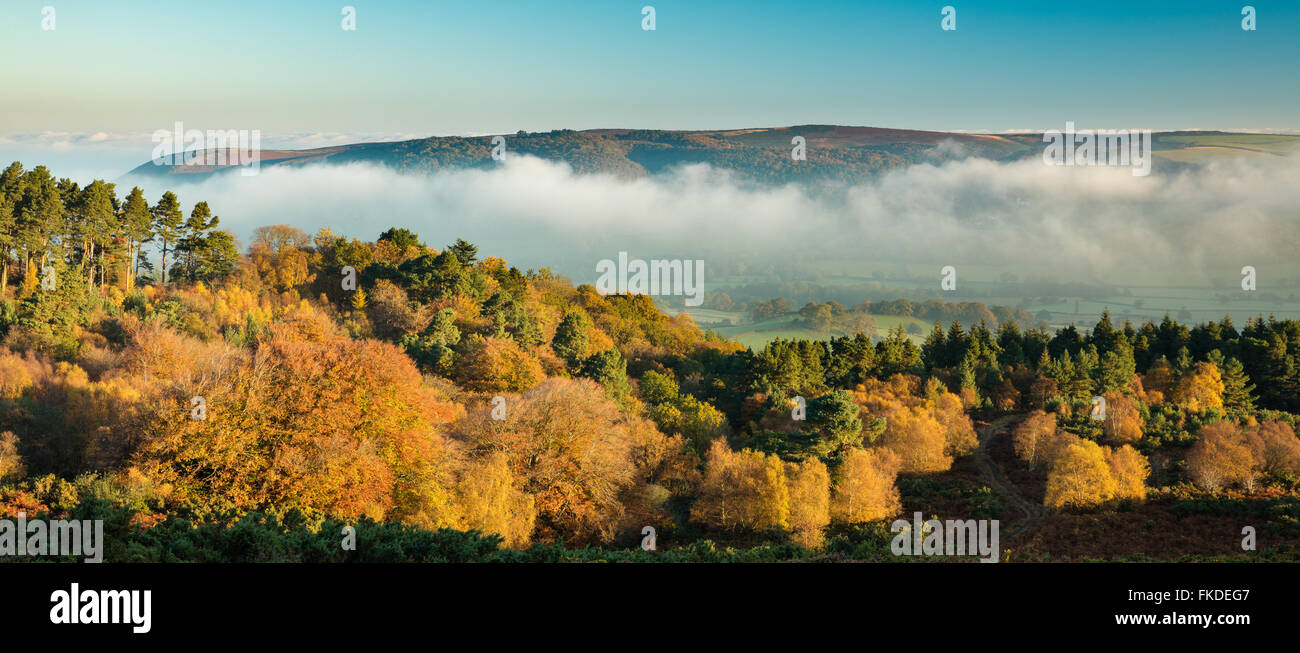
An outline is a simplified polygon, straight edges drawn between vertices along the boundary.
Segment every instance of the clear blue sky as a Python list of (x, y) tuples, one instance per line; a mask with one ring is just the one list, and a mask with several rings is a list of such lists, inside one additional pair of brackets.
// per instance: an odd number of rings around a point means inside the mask
[[(193, 127), (291, 132), (457, 134), (617, 126), (686, 129), (826, 123), (948, 130), (1001, 130), (1062, 127), (1067, 119), (1086, 127), (1300, 129), (1300, 1), (1256, 0), (1258, 31), (1240, 29), (1242, 1), (1185, 0), (1152, 2), (987, 1), (809, 2), (637, 0), (555, 1), (206, 0), (198, 1), (8, 0), (0, 4), (1, 132), (152, 132), (180, 120)], [(940, 30), (941, 8), (948, 3), (957, 8), (957, 31)], [(340, 8), (356, 6), (358, 30), (342, 31)], [(657, 30), (641, 30), (641, 6), (657, 8)], [(41, 8), (56, 7), (56, 30), (41, 31)]]

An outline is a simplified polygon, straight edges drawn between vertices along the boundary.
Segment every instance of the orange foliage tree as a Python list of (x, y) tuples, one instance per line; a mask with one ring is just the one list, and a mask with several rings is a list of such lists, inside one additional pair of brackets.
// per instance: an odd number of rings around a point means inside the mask
[(455, 380), (467, 389), (477, 392), (519, 392), (535, 387), (545, 376), (539, 361), (508, 338), (484, 337), (475, 334), (468, 339), (456, 360), (454, 375)]
[(444, 411), (432, 390), (423, 386), (413, 363), (393, 345), (371, 340), (354, 340), (336, 332), (326, 321), (309, 319), (271, 326), (269, 338), (260, 342), (252, 357), (224, 375), (199, 384), (206, 411), (196, 420), (191, 395), (174, 387), (152, 415), (132, 463), (157, 486), (170, 489), (170, 499), (200, 511), (295, 508), (335, 515), (403, 519), (428, 528), (456, 523), (451, 509), (449, 455), (437, 424)]
[(1213, 492), (1229, 486), (1240, 484), (1248, 489), (1252, 488), (1259, 475), (1257, 460), (1240, 428), (1232, 422), (1219, 422), (1202, 427), (1198, 433), (1198, 441), (1189, 449), (1186, 460), (1188, 473), (1196, 483)]
[(505, 420), (495, 420), (483, 411), (473, 412), (453, 428), (472, 456), (485, 456), (494, 452), (504, 453), (521, 490), (533, 496), (537, 513), (537, 534), (548, 540), (562, 536), (571, 542), (611, 541), (625, 524), (623, 499), (649, 476), (638, 471), (634, 455), (654, 456), (646, 451), (658, 447), (645, 441), (653, 427), (642, 418), (625, 414), (593, 381), (554, 378), (545, 381), (521, 395), (505, 397)]
[(1102, 425), (1106, 441), (1115, 444), (1125, 444), (1139, 441), (1143, 435), (1141, 417), (1136, 404), (1126, 396), (1120, 393), (1107, 393), (1104, 397), (1106, 404), (1106, 413)]

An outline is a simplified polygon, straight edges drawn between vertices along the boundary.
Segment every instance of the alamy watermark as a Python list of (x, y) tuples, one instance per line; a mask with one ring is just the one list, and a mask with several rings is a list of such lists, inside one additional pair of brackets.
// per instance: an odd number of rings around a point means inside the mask
[(54, 624), (129, 624), (135, 634), (148, 633), (151, 629), (151, 590), (91, 590), (81, 589), (78, 583), (71, 583), (68, 590), (57, 590), (51, 594), (50, 622)]
[(25, 512), (19, 511), (16, 520), (0, 519), (0, 556), (85, 556), (84, 561), (88, 563), (100, 563), (103, 559), (103, 520), (57, 520), (27, 519)]
[(156, 145), (152, 154), (152, 160), (155, 165), (202, 165), (215, 167), (240, 166), (242, 176), (256, 176), (260, 170), (260, 130), (213, 130), (185, 129), (182, 122), (175, 122), (172, 131), (161, 129), (153, 133), (152, 140)]
[(897, 533), (891, 543), (891, 552), (897, 556), (909, 555), (914, 556), (968, 556), (979, 555), (982, 562), (999, 562), (999, 520), (952, 520), (942, 521), (935, 519), (923, 521), (921, 512), (915, 512), (913, 523), (900, 519), (893, 522), (890, 527), (891, 532)]
[(1109, 166), (1132, 167), (1132, 176), (1146, 176), (1150, 174), (1152, 162), (1151, 130), (1076, 130), (1074, 122), (1068, 121), (1065, 131), (1049, 130), (1043, 133), (1043, 142), (1050, 143), (1044, 150), (1043, 161), (1050, 165), (1077, 166)]
[(628, 258), (627, 252), (619, 252), (618, 261), (603, 259), (596, 264), (596, 272), (600, 275), (595, 285), (597, 291), (604, 295), (619, 294), (634, 294), (686, 296), (685, 306), (700, 306), (703, 302), (704, 260), (673, 260), (657, 259), (649, 261)]

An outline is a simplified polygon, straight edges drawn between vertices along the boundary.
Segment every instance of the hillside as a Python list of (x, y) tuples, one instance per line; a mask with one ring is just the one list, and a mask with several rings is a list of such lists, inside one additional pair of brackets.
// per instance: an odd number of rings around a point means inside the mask
[[(735, 172), (744, 180), (759, 182), (847, 181), (921, 163), (935, 163), (973, 156), (997, 160), (1010, 160), (1042, 154), (1042, 133), (992, 135), (827, 125), (803, 125), (786, 127), (696, 131), (677, 131), (629, 129), (561, 130), (542, 133), (519, 132), (506, 136), (508, 152), (570, 163), (580, 173), (606, 173), (629, 179), (658, 173), (682, 164), (705, 163)], [(363, 143), (306, 150), (263, 150), (261, 166), (285, 165), (373, 163), (404, 172), (430, 172), (449, 169), (492, 167), (492, 135), (472, 137), (439, 137), (391, 142)], [(1300, 145), (1299, 136), (1213, 132), (1164, 132), (1153, 135), (1153, 148), (1167, 169), (1218, 159), (1227, 154), (1279, 154)], [(210, 166), (170, 166), (146, 162), (127, 174), (143, 176), (169, 175), (206, 176), (216, 171)], [(799, 135), (807, 139), (806, 161), (793, 161), (791, 140)]]

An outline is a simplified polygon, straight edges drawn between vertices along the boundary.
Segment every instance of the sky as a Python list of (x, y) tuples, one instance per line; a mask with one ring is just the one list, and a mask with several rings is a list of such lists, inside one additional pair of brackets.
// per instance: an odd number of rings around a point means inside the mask
[[(529, 2), (364, 0), (209, 1), (7, 0), (0, 4), (0, 94), (0, 154), (37, 155), (62, 168), (132, 165), (148, 159), (150, 133), (182, 121), (189, 129), (260, 129), (264, 147), (299, 147), (365, 140), (607, 127), (702, 129), (824, 123), (940, 130), (995, 131), (1062, 128), (1067, 120), (1088, 128), (1299, 130), (1300, 2), (1256, 0), (1257, 30), (1242, 30), (1242, 2), (1194, 0), (1139, 2), (1004, 2), (982, 1), (819, 2), (618, 0)], [(956, 9), (956, 31), (940, 29), (945, 4)], [(356, 9), (355, 31), (342, 29), (344, 2)], [(655, 8), (655, 31), (642, 30), (643, 5)], [(42, 30), (46, 6), (54, 8), (54, 30)]]

